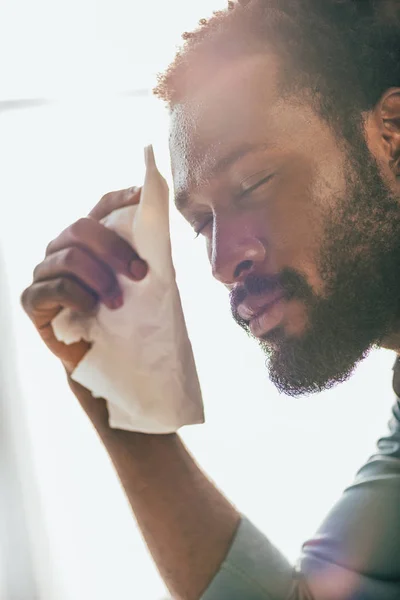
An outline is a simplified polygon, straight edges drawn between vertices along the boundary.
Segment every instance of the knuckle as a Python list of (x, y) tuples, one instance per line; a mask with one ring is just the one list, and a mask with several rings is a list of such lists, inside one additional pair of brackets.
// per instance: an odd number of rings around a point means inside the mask
[(76, 247), (70, 247), (65, 249), (62, 255), (62, 261), (65, 268), (66, 266), (68, 270), (73, 270), (79, 262), (79, 249)]
[(45, 256), (49, 256), (47, 255), (51, 254), (53, 246), (54, 246), (54, 241), (56, 240), (52, 240), (47, 244), (45, 252)]
[(58, 297), (69, 296), (71, 291), (71, 281), (69, 280), (65, 277), (60, 277), (56, 279), (55, 278), (53, 285), (53, 290), (54, 294)]
[(102, 196), (100, 200), (95, 207), (94, 210), (97, 213), (101, 213), (101, 217), (105, 215), (112, 211), (115, 204), (115, 199), (118, 192), (112, 191)]
[(109, 192), (102, 196), (102, 197), (89, 214), (89, 217), (93, 218), (96, 220), (100, 220), (115, 210), (124, 206), (135, 204), (139, 203), (140, 192), (140, 188), (136, 186), (129, 187), (130, 188)]
[(33, 279), (36, 280), (40, 275), (41, 270), (42, 266), (42, 263), (38, 263), (40, 264), (36, 265), (33, 271)]
[(21, 296), (21, 303), (23, 308), (30, 318), (32, 318), (32, 316), (35, 312), (36, 308), (40, 303), (43, 293), (43, 286), (35, 284), (33, 284), (24, 290)]
[(22, 293), (20, 299), (21, 304), (25, 311), (27, 311), (28, 310), (29, 302), (30, 287), (27, 287)]
[(83, 235), (87, 232), (87, 228), (90, 221), (91, 220), (87, 217), (82, 217), (76, 221), (70, 228), (70, 231), (73, 237), (78, 238), (76, 237), (80, 237)]

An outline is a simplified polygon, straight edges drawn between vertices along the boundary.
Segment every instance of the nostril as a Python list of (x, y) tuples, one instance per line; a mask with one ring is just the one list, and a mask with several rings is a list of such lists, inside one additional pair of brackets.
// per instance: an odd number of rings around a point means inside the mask
[(237, 266), (234, 273), (234, 277), (235, 279), (241, 275), (242, 271), (247, 271), (251, 269), (253, 265), (253, 261), (249, 260), (244, 260)]

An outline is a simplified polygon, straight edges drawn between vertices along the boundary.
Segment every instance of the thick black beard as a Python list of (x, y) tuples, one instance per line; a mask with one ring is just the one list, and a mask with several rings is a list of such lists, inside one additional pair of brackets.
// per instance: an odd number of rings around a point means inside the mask
[(267, 357), (266, 365), (270, 379), (279, 391), (293, 397), (308, 395), (326, 390), (349, 379), (357, 365), (392, 332), (399, 315), (400, 297), (400, 199), (396, 199), (383, 180), (376, 162), (365, 142), (359, 140), (347, 151), (347, 196), (337, 201), (331, 211), (326, 214), (324, 231), (317, 267), (325, 285), (324, 298), (316, 296), (301, 273), (286, 269), (280, 274), (279, 281), (250, 276), (242, 288), (231, 295), (231, 308), (235, 320), (251, 336), (248, 324), (237, 316), (236, 308), (246, 295), (274, 291), (281, 287), (286, 298), (298, 298), (306, 304), (309, 320), (307, 331), (300, 337), (288, 337), (280, 326), (269, 332), (264, 340), (257, 340)]

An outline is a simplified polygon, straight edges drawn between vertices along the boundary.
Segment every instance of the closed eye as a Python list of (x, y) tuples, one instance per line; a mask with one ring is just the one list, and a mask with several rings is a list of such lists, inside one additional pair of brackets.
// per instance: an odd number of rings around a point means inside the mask
[[(268, 174), (268, 175), (257, 181), (252, 185), (249, 186), (242, 189), (238, 196), (241, 198), (245, 197), (263, 185), (270, 181), (275, 174)], [(195, 234), (195, 239), (197, 239), (203, 231), (213, 220), (213, 216), (209, 216), (199, 227), (194, 226)], [(255, 176), (253, 176), (244, 181), (254, 180)]]
[(241, 198), (249, 194), (260, 187), (261, 186), (268, 182), (273, 176), (273, 174), (270, 174), (255, 183), (254, 184), (247, 187), (244, 186), (244, 189), (239, 193), (239, 197)]
[(212, 222), (213, 218), (211, 215), (202, 225), (196, 228), (194, 228), (195, 232), (195, 239), (197, 239), (202, 232), (209, 223)]

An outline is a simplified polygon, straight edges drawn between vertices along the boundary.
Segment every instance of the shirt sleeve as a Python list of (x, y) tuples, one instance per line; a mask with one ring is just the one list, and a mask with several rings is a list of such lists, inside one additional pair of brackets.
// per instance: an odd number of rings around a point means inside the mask
[(200, 600), (287, 600), (290, 596), (290, 592), (293, 586), (294, 569), (284, 557), (252, 523), (243, 514), (237, 531), (227, 556), (220, 569), (203, 596)]
[(338, 502), (330, 512), (314, 537), (305, 543), (296, 568), (292, 567), (285, 558), (251, 522), (247, 517), (243, 515), (229, 551), (220, 569), (200, 600), (399, 600), (400, 596), (400, 401), (397, 397), (389, 424), (389, 434), (378, 441), (377, 451), (358, 472), (352, 485), (347, 488)]

